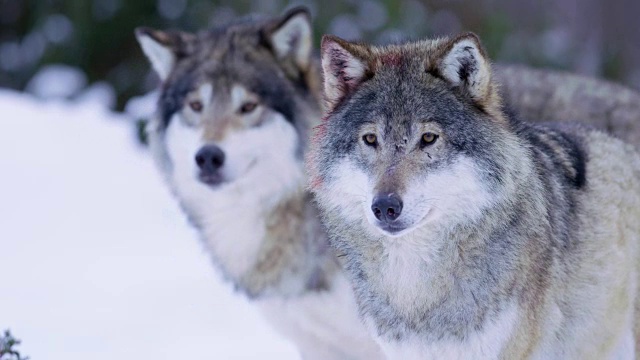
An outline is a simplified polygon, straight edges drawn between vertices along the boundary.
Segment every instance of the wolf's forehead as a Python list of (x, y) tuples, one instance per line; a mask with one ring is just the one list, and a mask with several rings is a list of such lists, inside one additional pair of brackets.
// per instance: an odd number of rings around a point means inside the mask
[(345, 128), (360, 131), (364, 128), (373, 126), (388, 135), (400, 138), (414, 135), (421, 132), (425, 123), (431, 123), (438, 126), (444, 126), (450, 122), (450, 117), (457, 117), (460, 110), (459, 105), (445, 89), (427, 83), (419, 86), (412, 86), (406, 77), (402, 78), (389, 79), (385, 77), (377, 79), (373, 82), (358, 96), (356, 101), (351, 101), (341, 116), (340, 124)]
[(413, 114), (417, 111), (421, 112), (429, 110), (439, 103), (445, 100), (444, 88), (429, 80), (427, 74), (417, 74), (409, 72), (404, 69), (391, 69), (387, 68), (375, 74), (369, 83), (362, 90), (362, 94), (359, 98), (360, 102), (369, 105), (368, 109), (386, 116), (397, 115), (407, 116)]
[(201, 63), (200, 66), (205, 67), (215, 68), (221, 66), (234, 67), (250, 54), (259, 51), (257, 41), (245, 37), (241, 37), (237, 39), (224, 39), (210, 45), (200, 50), (197, 56)]
[(202, 64), (200, 66), (236, 68), (242, 66), (250, 65), (252, 61), (246, 62), (250, 58), (264, 58), (263, 61), (269, 61), (265, 54), (268, 50), (265, 46), (261, 31), (257, 27), (253, 26), (240, 25), (216, 30), (211, 30), (201, 35), (195, 47), (195, 53), (191, 56)]
[(215, 81), (219, 79), (212, 79), (212, 81), (206, 81), (200, 84), (194, 91), (201, 101), (210, 103), (219, 108), (230, 106), (234, 108), (237, 108), (249, 99), (256, 96), (246, 86), (239, 82)]

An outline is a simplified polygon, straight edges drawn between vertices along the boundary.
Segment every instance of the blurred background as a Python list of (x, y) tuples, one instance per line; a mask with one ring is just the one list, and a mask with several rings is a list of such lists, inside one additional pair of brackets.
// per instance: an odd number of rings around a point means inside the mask
[(294, 346), (271, 330), (245, 298), (235, 295), (227, 282), (216, 275), (195, 234), (155, 170), (146, 150), (142, 147), (144, 119), (154, 110), (158, 80), (134, 39), (133, 28), (143, 25), (161, 29), (174, 28), (192, 31), (224, 23), (237, 16), (253, 12), (276, 16), (292, 5), (308, 5), (314, 17), (316, 47), (323, 33), (381, 43), (468, 31), (478, 32), (493, 60), (566, 70), (606, 78), (640, 90), (640, 27), (637, 23), (640, 7), (639, 0), (305, 0), (301, 1), (275, 0), (0, 0), (0, 251), (0, 360), (18, 360), (2, 350), (17, 346), (5, 328), (23, 342), (19, 351), (35, 359), (73, 360), (90, 359), (298, 359)]
[(503, 62), (513, 62), (561, 69), (608, 78), (640, 89), (640, 27), (636, 24), (640, 11), (640, 1), (614, 0), (487, 0), (474, 1), (446, 0), (307, 0), (290, 2), (286, 0), (86, 0), (0, 0), (0, 86), (27, 91), (41, 97), (75, 97), (90, 90), (87, 96), (99, 96), (109, 108), (122, 111), (131, 97), (143, 94), (155, 88), (157, 81), (133, 37), (133, 28), (143, 25), (159, 28), (177, 28), (192, 31), (223, 23), (236, 16), (254, 12), (274, 15), (293, 5), (306, 5), (311, 9), (314, 19), (316, 42), (324, 32), (331, 33), (349, 39), (362, 39), (378, 43), (454, 33), (469, 30), (479, 34), (493, 59)]

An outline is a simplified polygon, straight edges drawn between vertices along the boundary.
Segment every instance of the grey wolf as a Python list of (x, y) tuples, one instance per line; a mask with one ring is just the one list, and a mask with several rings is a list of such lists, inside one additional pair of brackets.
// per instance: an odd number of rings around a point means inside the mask
[(390, 359), (633, 359), (640, 336), (638, 317), (638, 244), (640, 240), (640, 156), (635, 148), (600, 131), (572, 123), (528, 124), (507, 113), (502, 104), (500, 92), (493, 80), (490, 63), (477, 36), (469, 33), (453, 37), (380, 47), (345, 41), (331, 35), (323, 38), (321, 54), (327, 114), (316, 132), (307, 159), (310, 181), (332, 244), (344, 261), (363, 319)]
[(162, 81), (157, 115), (149, 127), (150, 146), (157, 164), (187, 216), (198, 230), (217, 268), (237, 289), (251, 299), (273, 325), (296, 344), (305, 359), (377, 359), (380, 350), (359, 320), (352, 291), (328, 243), (315, 207), (306, 191), (303, 156), (310, 130), (320, 119), (320, 73), (311, 54), (312, 34), (309, 13), (297, 7), (276, 18), (250, 16), (196, 34), (177, 31), (162, 31), (145, 28), (137, 28), (136, 35), (144, 52)]

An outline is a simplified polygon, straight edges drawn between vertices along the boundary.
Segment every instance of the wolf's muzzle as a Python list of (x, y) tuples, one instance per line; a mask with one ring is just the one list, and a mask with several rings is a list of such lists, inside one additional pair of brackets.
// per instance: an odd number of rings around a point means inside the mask
[(200, 171), (199, 179), (208, 184), (213, 185), (222, 182), (222, 177), (219, 171), (219, 169), (223, 166), (225, 158), (225, 154), (222, 149), (215, 145), (210, 144), (202, 147), (197, 153), (195, 157), (195, 161)]
[(380, 221), (384, 223), (389, 224), (396, 220), (400, 215), (402, 210), (403, 204), (401, 198), (397, 195), (393, 193), (389, 193), (385, 194), (380, 194), (373, 198), (373, 202), (371, 208), (375, 217)]

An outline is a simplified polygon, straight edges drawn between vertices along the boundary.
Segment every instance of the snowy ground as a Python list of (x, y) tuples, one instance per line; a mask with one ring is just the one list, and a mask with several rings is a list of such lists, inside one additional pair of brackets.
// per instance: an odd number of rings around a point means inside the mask
[(34, 360), (113, 359), (297, 359), (292, 345), (272, 331), (253, 308), (217, 276), (195, 235), (162, 183), (145, 151), (135, 146), (131, 124), (93, 103), (42, 102), (21, 94), (0, 90), (0, 331), (7, 328), (24, 343), (17, 349)]

